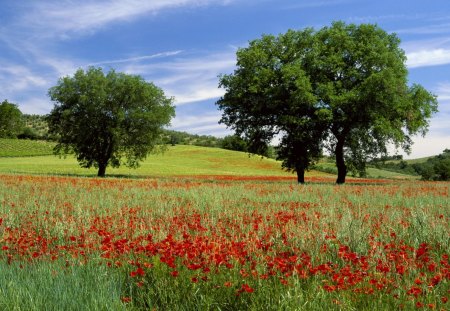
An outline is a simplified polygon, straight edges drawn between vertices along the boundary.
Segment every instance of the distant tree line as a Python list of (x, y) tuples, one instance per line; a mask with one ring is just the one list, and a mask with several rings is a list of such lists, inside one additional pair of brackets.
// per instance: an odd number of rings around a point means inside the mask
[(168, 144), (173, 146), (178, 145), (192, 145), (206, 147), (215, 147), (220, 148), (221, 146), (222, 139), (214, 136), (208, 135), (202, 135), (192, 134), (185, 132), (181, 131), (169, 130), (165, 129), (163, 132), (163, 140), (165, 144)]
[[(188, 133), (183, 131), (179, 131), (162, 129), (162, 143), (170, 145), (191, 145), (205, 147), (212, 147), (244, 152), (255, 153), (267, 157), (273, 158), (276, 152), (273, 146), (268, 145), (262, 150), (252, 150), (247, 141), (235, 135), (229, 135), (222, 138), (209, 135), (201, 135)], [(12, 123), (2, 122), (3, 128), (6, 128), (0, 133), (9, 133), (1, 135), (1, 138), (12, 138), (38, 140), (42, 140), (55, 141), (57, 138), (49, 134), (47, 121), (45, 115), (29, 114), (22, 114), (16, 104), (12, 104), (16, 110), (16, 115), (21, 117), (19, 119), (9, 116), (8, 120), (14, 119), (14, 124), (19, 124), (19, 130), (13, 131), (10, 127)], [(0, 113), (0, 117), (6, 116), (2, 109)]]
[(450, 180), (450, 149), (445, 149), (442, 154), (434, 157), (429, 158), (426, 162), (422, 163), (418, 163), (412, 164), (413, 168), (421, 175), (423, 180), (448, 181)]

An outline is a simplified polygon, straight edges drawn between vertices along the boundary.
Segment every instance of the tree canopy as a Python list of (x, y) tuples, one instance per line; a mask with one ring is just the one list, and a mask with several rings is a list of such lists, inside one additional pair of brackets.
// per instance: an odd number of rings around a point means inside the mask
[(10, 103), (5, 99), (0, 105), (0, 138), (15, 138), (22, 132), (24, 125), (23, 119), (22, 118), (22, 114), (16, 104)]
[(55, 106), (47, 118), (50, 134), (56, 135), (57, 139), (55, 154), (64, 155), (71, 152), (75, 153), (81, 166), (88, 168), (93, 166), (98, 168), (98, 176), (104, 176), (107, 166), (117, 167), (123, 164), (135, 168), (160, 141), (162, 128), (168, 124), (175, 113), (172, 98), (167, 98), (161, 89), (138, 76), (116, 73), (113, 69), (105, 75), (101, 68), (90, 67), (87, 71), (80, 69), (71, 77), (61, 78), (56, 86), (52, 87), (49, 91), (50, 98), (55, 102)]
[(297, 172), (299, 182), (304, 183), (304, 172), (321, 154), (321, 148), (324, 137), (324, 118), (317, 109), (317, 100), (312, 91), (311, 83), (303, 67), (303, 61), (310, 56), (306, 53), (312, 44), (312, 38), (310, 29), (303, 32), (289, 31), (285, 34), (278, 37), (266, 35), (258, 40), (251, 41), (248, 48), (239, 49), (237, 53), (237, 68), (233, 74), (220, 76), (220, 86), (226, 89), (225, 95), (216, 103), (223, 113), (221, 121), (236, 131), (237, 135), (243, 135), (252, 147), (257, 150), (261, 146), (267, 145), (277, 134), (281, 137), (281, 142), (278, 148), (278, 159), (283, 160), (283, 167)]
[(399, 47), (400, 41), (395, 34), (389, 34), (375, 25), (367, 24), (358, 25), (336, 22), (317, 31), (311, 28), (298, 31), (291, 30), (278, 36), (265, 35), (260, 39), (251, 41), (248, 47), (239, 49), (237, 53), (237, 67), (234, 73), (220, 76), (220, 86), (225, 88), (225, 95), (216, 103), (223, 112), (221, 121), (241, 135), (251, 139), (258, 137), (255, 141), (270, 140), (277, 134), (281, 141), (278, 154), (286, 168), (296, 171), (300, 183), (304, 171), (319, 157), (324, 147), (328, 148), (335, 157), (338, 170), (337, 183), (344, 183), (348, 168), (364, 172), (367, 159), (387, 154), (387, 147), (390, 143), (409, 151), (412, 143), (411, 135), (426, 133), (430, 116), (437, 111), (437, 98), (419, 85), (408, 86), (405, 52)]

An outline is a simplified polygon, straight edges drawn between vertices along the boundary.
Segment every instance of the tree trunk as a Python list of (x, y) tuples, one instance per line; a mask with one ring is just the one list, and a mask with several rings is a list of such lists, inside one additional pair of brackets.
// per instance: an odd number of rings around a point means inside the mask
[(305, 169), (303, 167), (299, 166), (297, 166), (296, 169), (297, 176), (297, 180), (299, 184), (304, 184), (305, 182), (304, 177), (305, 173)]
[(344, 158), (344, 140), (342, 139), (337, 142), (335, 151), (336, 159), (336, 164), (338, 171), (338, 176), (336, 182), (338, 184), (344, 184), (347, 172), (347, 169)]
[(106, 167), (108, 165), (101, 163), (100, 162), (98, 168), (98, 172), (97, 176), (100, 177), (105, 177)]

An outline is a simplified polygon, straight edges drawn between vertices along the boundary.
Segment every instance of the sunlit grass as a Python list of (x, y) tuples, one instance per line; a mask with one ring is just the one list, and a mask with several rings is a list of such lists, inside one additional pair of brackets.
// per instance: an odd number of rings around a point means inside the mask
[[(231, 151), (223, 149), (183, 145), (169, 146), (165, 153), (152, 154), (147, 157), (138, 169), (131, 169), (124, 166), (117, 168), (108, 167), (106, 173), (110, 176), (125, 176), (129, 177), (156, 176), (201, 175), (246, 175), (269, 176), (282, 176), (291, 177), (295, 175), (282, 170), (280, 162), (254, 155), (250, 157), (248, 153)], [(69, 155), (66, 159), (55, 156), (0, 158), (0, 173), (37, 174), (76, 175), (83, 176), (94, 176), (98, 173), (95, 168), (87, 169), (81, 168), (74, 157)], [(327, 175), (319, 172), (311, 172), (306, 176)]]

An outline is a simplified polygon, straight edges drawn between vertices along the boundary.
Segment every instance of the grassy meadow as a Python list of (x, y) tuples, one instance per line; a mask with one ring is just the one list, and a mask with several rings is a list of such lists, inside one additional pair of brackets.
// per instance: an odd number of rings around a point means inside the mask
[(292, 174), (281, 171), (279, 162), (220, 149), (175, 145), (163, 154), (151, 155), (138, 170), (107, 169), (110, 178), (95, 179), (95, 170), (79, 169), (75, 160), (46, 156), (0, 158), (0, 310), (378, 310), (449, 309), (450, 281), (450, 198), (450, 183), (378, 179), (350, 179), (346, 185), (334, 186), (334, 176), (313, 172), (307, 174), (307, 184), (300, 186)]
[[(140, 169), (132, 169), (124, 167), (116, 168), (108, 167), (106, 172), (108, 176), (123, 177), (163, 176), (184, 175), (239, 175), (282, 176), (295, 178), (293, 174), (282, 171), (280, 163), (272, 159), (251, 156), (243, 152), (237, 152), (216, 148), (181, 145), (169, 146), (167, 150), (162, 153), (151, 154), (141, 164)], [(60, 158), (53, 155), (41, 156), (0, 157), (0, 172), (7, 173), (32, 174), (72, 175), (85, 176), (96, 176), (97, 172), (96, 168), (88, 169), (81, 168), (74, 157), (69, 155), (65, 158)]]

